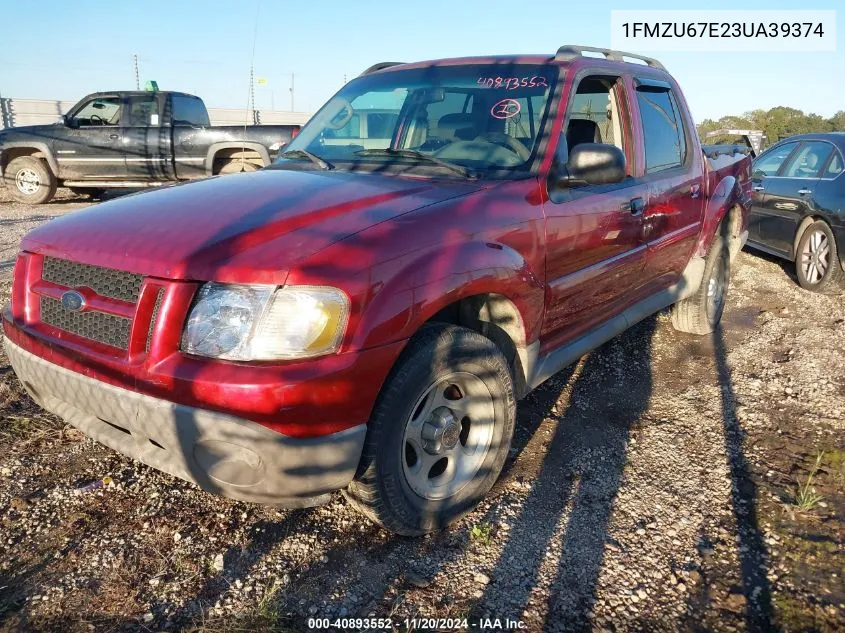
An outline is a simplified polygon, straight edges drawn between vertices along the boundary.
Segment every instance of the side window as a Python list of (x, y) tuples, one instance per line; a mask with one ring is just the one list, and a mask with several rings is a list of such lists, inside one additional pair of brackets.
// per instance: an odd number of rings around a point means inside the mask
[(180, 95), (172, 95), (173, 118), (173, 125), (179, 127), (209, 127), (210, 124), (207, 111), (201, 100), (197, 98)]
[(842, 156), (838, 150), (834, 150), (834, 153), (824, 174), (824, 178), (835, 178), (842, 173), (845, 168)]
[(569, 119), (566, 132), (567, 144), (569, 149), (580, 143), (589, 142), (612, 144), (625, 152), (625, 140), (622, 128), (621, 109), (623, 94), (621, 83), (617, 77), (591, 76), (581, 80), (572, 101), (568, 114)]
[(753, 175), (758, 177), (763, 176), (775, 176), (783, 163), (797, 146), (798, 142), (792, 142), (781, 145), (766, 152), (755, 160), (752, 169)]
[(158, 126), (160, 118), (159, 115), (158, 96), (154, 94), (140, 96), (132, 96), (129, 100), (129, 113), (127, 118), (126, 125), (130, 127), (145, 127)]
[(88, 102), (74, 115), (73, 120), (77, 126), (82, 127), (111, 126), (119, 125), (122, 108), (121, 98), (117, 97), (94, 98)]
[(793, 154), (786, 166), (783, 173), (783, 177), (798, 178), (818, 178), (822, 167), (833, 149), (831, 145), (825, 142), (816, 141), (812, 141), (803, 144), (797, 152)]
[(646, 173), (653, 173), (682, 166), (686, 159), (686, 141), (683, 120), (673, 92), (661, 87), (641, 86), (637, 90), (637, 96), (642, 122), (646, 159)]

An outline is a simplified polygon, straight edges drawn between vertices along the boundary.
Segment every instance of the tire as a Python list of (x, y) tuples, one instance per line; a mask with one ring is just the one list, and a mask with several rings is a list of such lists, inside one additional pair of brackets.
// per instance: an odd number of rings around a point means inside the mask
[(369, 518), (391, 531), (403, 535), (421, 535), (444, 527), (472, 509), (486, 494), (498, 478), (508, 454), (515, 425), (515, 401), (513, 384), (508, 364), (494, 343), (479, 333), (462, 327), (435, 324), (425, 326), (409, 343), (384, 385), (371, 416), (361, 463), (355, 478), (346, 491), (347, 498)]
[(839, 253), (835, 238), (829, 226), (823, 221), (816, 221), (803, 232), (797, 246), (795, 262), (798, 281), (801, 287), (814, 292), (825, 293), (834, 291), (839, 289), (845, 276), (839, 262)]
[(219, 160), (215, 162), (215, 168), (214, 173), (222, 175), (236, 173), (257, 171), (260, 167), (247, 159), (235, 158), (233, 159)]
[(4, 177), (7, 189), (14, 200), (27, 204), (40, 204), (45, 203), (52, 199), (57, 189), (57, 180), (45, 161), (31, 156), (23, 156), (11, 160), (4, 171)]
[(692, 334), (703, 335), (712, 333), (722, 316), (729, 285), (731, 264), (729, 241), (723, 223), (715, 236), (706, 256), (704, 272), (700, 288), (692, 295), (674, 305), (672, 312), (672, 325), (676, 330)]

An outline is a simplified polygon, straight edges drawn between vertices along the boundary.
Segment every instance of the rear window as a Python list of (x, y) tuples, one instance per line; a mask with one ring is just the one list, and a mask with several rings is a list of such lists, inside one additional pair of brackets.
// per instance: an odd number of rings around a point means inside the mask
[(645, 146), (646, 162), (646, 173), (652, 173), (679, 167), (686, 162), (686, 142), (683, 121), (676, 99), (671, 90), (641, 85), (637, 90), (637, 96), (642, 122)]
[(173, 113), (173, 126), (180, 126), (208, 127), (210, 124), (206, 108), (200, 99), (181, 95), (172, 95)]

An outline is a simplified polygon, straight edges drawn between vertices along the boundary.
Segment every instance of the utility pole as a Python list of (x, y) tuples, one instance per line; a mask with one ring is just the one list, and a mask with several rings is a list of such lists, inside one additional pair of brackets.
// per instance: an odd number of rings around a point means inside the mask
[(291, 84), (290, 88), (291, 98), (291, 111), (295, 111), (294, 102), (294, 73), (291, 73)]
[(134, 63), (134, 70), (136, 86), (136, 90), (140, 90), (139, 66), (138, 61), (138, 55), (134, 53), (133, 57)]

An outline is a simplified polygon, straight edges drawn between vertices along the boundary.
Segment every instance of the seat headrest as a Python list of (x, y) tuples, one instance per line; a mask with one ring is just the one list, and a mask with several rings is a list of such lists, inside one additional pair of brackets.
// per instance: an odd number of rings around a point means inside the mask
[(583, 119), (571, 119), (567, 127), (566, 138), (569, 151), (576, 145), (580, 143), (602, 143), (600, 129), (597, 123), (591, 120)]

